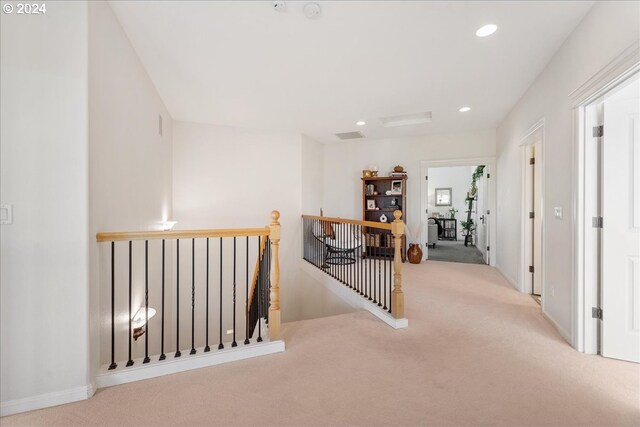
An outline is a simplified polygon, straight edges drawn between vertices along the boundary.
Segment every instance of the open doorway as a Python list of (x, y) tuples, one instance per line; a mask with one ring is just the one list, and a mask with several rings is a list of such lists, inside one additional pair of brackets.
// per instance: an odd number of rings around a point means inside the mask
[(584, 292), (583, 320), (585, 352), (596, 353), (612, 358), (640, 362), (640, 263), (640, 75), (636, 72), (580, 107), (582, 134), (579, 147), (582, 153), (581, 164), (584, 169), (581, 219), (583, 225), (580, 235), (583, 246)]
[(490, 264), (489, 187), (489, 169), (486, 164), (477, 163), (460, 165), (424, 165), (425, 180), (423, 184), (423, 199), (426, 229), (424, 243), (425, 241), (427, 259), (442, 261), (481, 264)]
[(542, 280), (543, 276), (542, 253), (543, 249), (542, 238), (542, 230), (544, 217), (543, 202), (543, 174), (544, 170), (543, 163), (544, 121), (540, 121), (529, 130), (521, 142), (522, 158), (522, 205), (523, 219), (521, 232), (523, 245), (521, 253), (521, 280), (523, 291), (529, 293), (538, 304), (542, 305), (543, 293)]

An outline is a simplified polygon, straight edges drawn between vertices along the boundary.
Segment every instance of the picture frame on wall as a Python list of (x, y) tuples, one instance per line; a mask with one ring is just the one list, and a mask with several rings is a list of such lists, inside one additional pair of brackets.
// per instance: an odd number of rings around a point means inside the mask
[(392, 180), (391, 183), (391, 191), (390, 191), (392, 195), (401, 195), (402, 193), (403, 180)]
[(367, 210), (375, 210), (376, 208), (376, 203), (374, 199), (368, 199), (367, 202)]
[(435, 188), (435, 206), (452, 206), (452, 188)]

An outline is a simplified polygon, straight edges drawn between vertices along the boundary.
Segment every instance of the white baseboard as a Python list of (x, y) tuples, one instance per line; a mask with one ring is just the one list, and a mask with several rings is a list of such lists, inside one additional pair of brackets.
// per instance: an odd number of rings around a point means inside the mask
[(515, 289), (520, 292), (521, 292), (520, 284), (509, 275), (507, 274), (501, 266), (496, 264), (495, 267), (500, 273), (509, 283)]
[(96, 384), (98, 388), (107, 387), (176, 373), (260, 356), (281, 352), (285, 351), (285, 343), (281, 340), (276, 341), (266, 341), (245, 346), (240, 342), (237, 347), (231, 347), (231, 343), (226, 343), (224, 349), (218, 351), (217, 346), (211, 348), (210, 352), (204, 352), (204, 347), (198, 347), (196, 355), (189, 355), (189, 349), (182, 351), (181, 358), (175, 358), (173, 354), (168, 354), (165, 360), (159, 361), (156, 354), (150, 363), (143, 364), (143, 358), (134, 359), (134, 366), (126, 367), (124, 362), (118, 363), (118, 367), (113, 370), (108, 370), (108, 365), (103, 365), (96, 376)]
[(7, 416), (29, 411), (65, 404), (87, 399), (92, 396), (95, 391), (91, 385), (87, 385), (70, 389), (53, 392), (15, 400), (0, 402), (0, 416)]
[(365, 299), (354, 291), (308, 262), (303, 259), (301, 268), (311, 276), (327, 288), (331, 292), (335, 294), (354, 308), (367, 310), (375, 316), (387, 324), (395, 329), (408, 328), (408, 319), (404, 318), (398, 319), (394, 318), (391, 314), (374, 304)]
[(562, 337), (566, 341), (571, 345), (572, 345), (572, 338), (570, 333), (569, 333), (565, 330), (547, 313), (543, 310), (542, 313), (543, 317), (550, 323), (551, 323)]

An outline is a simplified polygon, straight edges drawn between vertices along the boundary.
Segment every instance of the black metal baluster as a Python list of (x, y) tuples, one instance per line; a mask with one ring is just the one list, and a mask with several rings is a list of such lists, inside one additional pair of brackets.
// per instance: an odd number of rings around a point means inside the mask
[(132, 335), (132, 241), (129, 241), (129, 319), (128, 326), (129, 324), (128, 333), (129, 337), (128, 354), (129, 358), (126, 365), (127, 367), (131, 366), (135, 363), (132, 359), (132, 341), (131, 343)]
[(191, 342), (192, 346), (190, 351), (190, 355), (196, 354), (195, 343), (195, 238), (192, 238), (192, 285), (191, 302), (192, 314), (191, 318), (192, 322), (191, 321), (192, 331), (192, 338)]
[(258, 319), (258, 335), (257, 342), (262, 342), (261, 331), (261, 320), (262, 312), (261, 314), (262, 302), (262, 285), (263, 265), (264, 265), (261, 261), (260, 255), (261, 241), (261, 236), (258, 236), (258, 254), (259, 270), (257, 278), (256, 290), (257, 294), (254, 293), (254, 298), (258, 297), (258, 307), (257, 311)]
[(223, 318), (223, 289), (222, 291), (223, 283), (223, 248), (222, 237), (220, 237), (219, 250), (220, 248), (220, 287), (219, 294), (220, 292), (219, 305), (219, 318), (220, 322), (219, 327), (219, 344), (218, 349), (223, 349), (224, 347), (222, 340)]
[(115, 266), (115, 242), (112, 241), (111, 244), (111, 363), (108, 369), (110, 370), (114, 369), (118, 366), (115, 362)]
[(368, 258), (368, 290), (367, 294), (368, 300), (372, 300), (371, 293), (371, 276), (372, 266), (373, 256), (375, 256), (375, 238), (374, 233), (371, 233), (373, 245), (371, 246), (370, 255)]
[(210, 352), (209, 339), (209, 245), (209, 238), (206, 238), (206, 312), (205, 335), (205, 345), (204, 352)]
[(162, 266), (161, 281), (162, 291), (161, 312), (162, 310), (161, 317), (161, 354), (158, 360), (165, 360), (166, 356), (164, 352), (164, 330), (165, 308), (165, 241), (163, 238), (162, 243)]
[(249, 290), (249, 236), (246, 236), (246, 281), (245, 316), (245, 339), (244, 344), (246, 345), (250, 343), (248, 336), (249, 334), (249, 308), (248, 304)]
[(236, 336), (236, 241), (237, 239), (234, 235), (233, 240), (233, 297), (233, 336), (232, 347), (237, 347)]
[(148, 349), (149, 327), (149, 322), (148, 312), (149, 308), (148, 303), (148, 250), (148, 240), (145, 240), (145, 357), (143, 360), (143, 364), (149, 363), (150, 359), (148, 355)]
[(180, 332), (179, 323), (179, 276), (180, 278), (179, 271), (179, 262), (180, 258), (179, 253), (179, 239), (176, 239), (176, 352), (174, 357), (181, 357), (179, 337), (179, 330)]
[(377, 234), (380, 238), (379, 242), (378, 240), (378, 245), (374, 248), (375, 255), (373, 263), (373, 279), (372, 283), (373, 289), (373, 301), (372, 301), (375, 305), (377, 302), (377, 291), (376, 270), (379, 263), (380, 251), (381, 247), (380, 249), (382, 234)]
[(383, 292), (384, 298), (384, 302), (383, 309), (386, 310), (387, 308), (386, 304), (387, 302), (387, 266), (388, 258), (390, 257), (386, 257), (384, 261), (384, 275), (383, 273), (384, 281), (384, 288)]
[(360, 245), (360, 250), (359, 248), (360, 253), (358, 269), (358, 293), (362, 296), (362, 273), (365, 247), (366, 239), (363, 234), (362, 226), (359, 226), (359, 232), (358, 236), (361, 240)]

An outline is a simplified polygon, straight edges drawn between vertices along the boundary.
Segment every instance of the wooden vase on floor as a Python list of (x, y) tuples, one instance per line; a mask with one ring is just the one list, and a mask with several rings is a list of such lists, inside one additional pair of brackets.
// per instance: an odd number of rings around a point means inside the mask
[(422, 260), (423, 254), (423, 253), (419, 244), (413, 244), (413, 243), (409, 245), (409, 248), (407, 252), (407, 256), (409, 260), (410, 263), (416, 264), (420, 264)]

